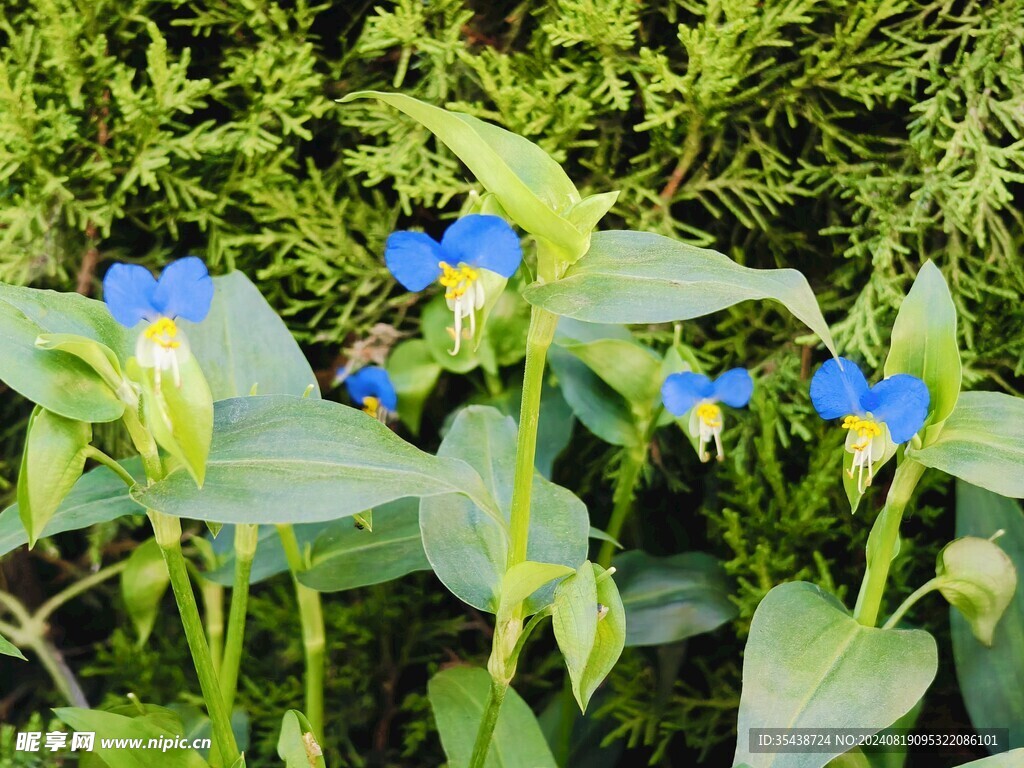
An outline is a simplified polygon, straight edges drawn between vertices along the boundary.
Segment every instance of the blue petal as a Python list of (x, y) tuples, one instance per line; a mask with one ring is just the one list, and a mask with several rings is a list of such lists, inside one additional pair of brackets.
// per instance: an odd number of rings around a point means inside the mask
[(364, 399), (368, 397), (373, 397), (378, 399), (383, 407), (393, 412), (397, 410), (397, 394), (386, 370), (378, 366), (366, 366), (346, 378), (346, 386), (350, 397), (357, 406), (362, 407)]
[(119, 324), (131, 328), (143, 319), (156, 320), (160, 311), (153, 305), (153, 295), (157, 282), (148, 270), (138, 265), (115, 263), (106, 272), (103, 282), (104, 299), (112, 315)]
[(489, 270), (507, 278), (514, 274), (522, 260), (522, 252), (518, 236), (506, 221), (499, 217), (491, 215), (473, 214), (460, 218), (447, 229), (441, 240), (441, 248), (446, 261), (454, 265), (463, 262), (469, 265)]
[(171, 263), (163, 271), (158, 281), (153, 297), (153, 303), (162, 315), (173, 319), (180, 317), (193, 322), (200, 322), (207, 316), (214, 294), (214, 284), (202, 260), (194, 256), (189, 256)]
[(921, 379), (908, 374), (898, 374), (885, 379), (872, 387), (867, 397), (862, 398), (862, 402), (871, 404), (870, 412), (875, 419), (887, 425), (893, 442), (899, 444), (910, 440), (923, 426), (927, 416), (930, 403), (930, 395), (927, 387)]
[(388, 269), (398, 282), (409, 291), (421, 291), (437, 279), (441, 273), (440, 262), (444, 260), (439, 244), (429, 236), (421, 232), (399, 231), (391, 234), (387, 240), (385, 250), (385, 262)]
[(669, 412), (676, 416), (681, 416), (691, 409), (699, 401), (713, 397), (714, 393), (714, 387), (709, 377), (693, 372), (673, 373), (665, 379), (661, 391), (663, 403)]
[(861, 404), (861, 396), (868, 391), (868, 384), (862, 372), (854, 362), (846, 358), (840, 358), (827, 360), (811, 379), (810, 396), (813, 404), (819, 415), (825, 420), (839, 418), (847, 415), (864, 413)]
[(742, 368), (735, 368), (721, 374), (715, 381), (713, 387), (713, 395), (715, 399), (731, 407), (738, 408), (745, 406), (749, 401), (753, 392), (753, 381), (748, 371)]

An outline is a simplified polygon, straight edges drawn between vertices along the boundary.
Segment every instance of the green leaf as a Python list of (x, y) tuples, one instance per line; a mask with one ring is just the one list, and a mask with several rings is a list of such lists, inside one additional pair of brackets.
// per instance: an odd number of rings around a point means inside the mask
[(667, 557), (657, 557), (636, 550), (617, 555), (612, 562), (616, 569), (616, 579), (626, 614), (626, 646), (658, 645), (677, 641), (713, 630), (734, 618), (738, 610), (730, 599), (732, 591), (721, 562), (705, 553), (689, 552)]
[[(561, 215), (582, 201), (578, 191), (560, 166), (539, 147), (522, 137), (469, 115), (432, 106), (402, 94), (363, 91), (350, 94), (339, 101), (344, 103), (361, 98), (375, 98), (407, 114), (433, 133), (465, 164), (487, 191), (493, 193), (513, 221), (525, 230), (560, 246), (573, 260), (586, 251), (587, 237)], [(591, 218), (596, 204), (592, 203), (584, 209)]]
[(623, 651), (626, 629), (626, 617), (616, 584), (601, 566), (587, 562), (573, 575), (559, 583), (556, 588), (552, 621), (556, 639), (565, 659), (574, 695), (581, 711), (585, 712), (590, 700), (597, 688), (611, 670)]
[(398, 397), (398, 416), (414, 435), (418, 435), (423, 408), (426, 401), (435, 390), (442, 368), (434, 359), (429, 347), (423, 339), (411, 339), (402, 342), (395, 347), (388, 358), (386, 367)]
[(34, 546), (47, 524), (83, 473), (86, 459), (86, 451), (92, 439), (92, 428), (90, 424), (65, 418), (36, 406), (28, 423), (27, 438), (19, 473), (17, 494), (20, 517), (27, 533), (30, 547)]
[(772, 299), (778, 301), (820, 337), (828, 349), (835, 355), (835, 349), (829, 330), (805, 277), (793, 269), (757, 270), (739, 265), (721, 253), (688, 245), (656, 234), (630, 231), (611, 231), (594, 233), (588, 253), (568, 270), (562, 279), (544, 284), (534, 283), (523, 292), (529, 302), (560, 315), (595, 323), (649, 323), (668, 322), (700, 317), (747, 300)]
[[(157, 713), (131, 717), (116, 713), (68, 707), (54, 709), (53, 714), (77, 732), (94, 732), (96, 736), (92, 752), (111, 768), (152, 768), (154, 761), (154, 750), (143, 747), (137, 748), (118, 746), (102, 747), (102, 740), (141, 739), (144, 746), (151, 739), (174, 739), (181, 736), (181, 726), (166, 722), (166, 718)], [(159, 753), (159, 768), (207, 768), (207, 764), (195, 750), (178, 748)]]
[(632, 340), (600, 339), (581, 343), (560, 342), (561, 346), (579, 359), (605, 383), (621, 396), (637, 416), (650, 418), (650, 414), (660, 399), (662, 359), (651, 350)]
[[(44, 527), (39, 538), (43, 538), (67, 531), (76, 530), (131, 514), (143, 514), (146, 510), (130, 498), (128, 489), (124, 482), (110, 470), (102, 466), (85, 473), (73, 487)], [(15, 504), (0, 512), (0, 557), (28, 542), (27, 534), (20, 518), (19, 506)], [(145, 480), (141, 460), (136, 457), (120, 463), (138, 482)]]
[(582, 233), (591, 232), (616, 202), (620, 191), (613, 191), (588, 196), (574, 205), (566, 212), (565, 217), (578, 230)]
[(556, 346), (549, 348), (548, 361), (558, 380), (559, 386), (574, 415), (590, 432), (609, 444), (623, 446), (638, 446), (642, 444), (643, 437), (627, 402), (575, 356)]
[(856, 622), (836, 599), (810, 583), (791, 582), (773, 588), (755, 610), (744, 655), (743, 681), (738, 724), (738, 742), (734, 762), (746, 762), (752, 767), (820, 768), (844, 749), (828, 753), (750, 753), (748, 736), (750, 728), (857, 728), (878, 731), (888, 726), (913, 707), (929, 687), (937, 669), (937, 649), (933, 637), (921, 630), (885, 630), (866, 627)]
[(120, 418), (125, 406), (115, 392), (91, 366), (79, 357), (64, 351), (42, 349), (35, 344), (39, 336), (47, 334), (71, 334), (92, 339), (111, 349), (124, 360), (134, 343), (129, 331), (116, 323), (103, 303), (72, 293), (62, 293), (0, 284), (0, 379), (28, 399), (61, 416), (85, 422), (107, 422)]
[[(507, 531), (465, 496), (448, 495), (423, 498), (420, 507), (420, 526), (424, 549), (437, 576), (450, 591), (465, 602), (481, 610), (495, 613), (507, 564), (508, 544)], [(516, 429), (514, 420), (503, 416), (493, 408), (472, 406), (461, 410), (441, 446), (438, 457), (463, 460), (478, 472), (498, 505), (503, 520), (509, 521), (516, 450)], [(532, 561), (565, 565), (575, 569), (586, 559), (589, 521), (585, 505), (570, 492), (535, 474), (527, 558)], [(552, 588), (539, 592), (537, 599), (541, 605), (550, 600)]]
[[(546, 584), (574, 573), (574, 568), (561, 564), (524, 561), (507, 570), (503, 578), (498, 615), (511, 612), (521, 603), (526, 601)], [(535, 604), (526, 608), (526, 616), (545, 606)]]
[(121, 576), (121, 589), (126, 608), (138, 634), (138, 643), (140, 647), (145, 644), (153, 628), (160, 609), (160, 604), (170, 582), (161, 551), (155, 540), (151, 537), (133, 551)]
[(985, 538), (966, 536), (949, 543), (939, 554), (936, 568), (939, 592), (967, 619), (976, 638), (986, 646), (991, 646), (995, 628), (1011, 601), (1017, 587), (1018, 579), (1014, 564), (997, 543)]
[(470, 495), (484, 509), (497, 516), (496, 506), (477, 474), (462, 461), (431, 456), (406, 443), (385, 426), (362, 411), (330, 401), (275, 395), (238, 398), (218, 402), (215, 406), (214, 431), (204, 486), (198, 490), (185, 469), (174, 469), (164, 480), (147, 487), (136, 487), (132, 494), (141, 504), (175, 516), (229, 523), (293, 524), (319, 522), (345, 517), (402, 497), (457, 493)]
[(119, 360), (113, 350), (101, 343), (89, 338), (72, 334), (61, 334), (47, 333), (37, 336), (36, 345), (39, 349), (61, 351), (75, 356), (88, 364), (124, 402), (129, 403), (135, 399), (134, 392), (130, 391), (131, 384), (124, 378)]
[(296, 710), (288, 710), (283, 717), (280, 734), (277, 747), (278, 755), (285, 763), (286, 768), (325, 768), (325, 764), (322, 749), (307, 718), (300, 712)]
[(1, 635), (0, 636), (0, 655), (2, 655), (14, 657), (27, 662), (26, 658), (17, 647)]
[(954, 410), (961, 389), (961, 365), (956, 333), (957, 321), (956, 310), (947, 285), (939, 269), (929, 260), (921, 268), (911, 289), (901, 305), (893, 326), (890, 348), (883, 373), (887, 377), (900, 373), (915, 375), (927, 385), (931, 399), (927, 425), (941, 424)]
[[(950, 609), (950, 621), (953, 653), (960, 690), (972, 723), (976, 729), (1010, 727), (1009, 744), (1012, 748), (1024, 747), (1024, 688), (1019, 684), (1021, 660), (1024, 656), (1024, 590), (1018, 587), (1012, 601), (993, 632), (991, 647), (987, 647), (977, 640), (968, 622), (958, 610)], [(956, 535), (988, 537), (1001, 530), (1005, 533), (996, 540), (1015, 565), (1018, 575), (1024, 571), (1024, 515), (1019, 504), (1007, 498), (959, 481), (956, 490)]]
[(133, 360), (129, 364), (129, 376), (142, 384), (143, 393), (142, 402), (147, 424), (158, 444), (180, 462), (187, 470), (197, 486), (201, 487), (204, 481), (213, 428), (213, 397), (199, 364), (194, 356), (190, 355), (180, 363), (180, 386), (176, 385), (169, 371), (163, 372), (158, 382), (156, 369), (139, 367)]
[(908, 448), (906, 455), (925, 466), (935, 468), (978, 486), (1006, 496), (1020, 498), (1024, 496), (1024, 399), (996, 392), (966, 392), (961, 394), (956, 406), (936, 438), (922, 449)]
[[(212, 723), (206, 711), (198, 706), (189, 704), (169, 704), (166, 708), (180, 719), (182, 730), (182, 735), (190, 739), (213, 739), (213, 730)], [(250, 724), (248, 716), (243, 709), (236, 707), (231, 713), (230, 722), (232, 731), (239, 749), (244, 752), (249, 746), (249, 734)], [(199, 749), (197, 750), (204, 759), (209, 759), (209, 749)], [(244, 762), (239, 765), (244, 767)]]
[(255, 388), (259, 395), (284, 394), (302, 396), (311, 385), (313, 398), (319, 398), (320, 394), (314, 374), (306, 358), (284, 323), (255, 286), (243, 273), (235, 271), (212, 279), (216, 288), (208, 316), (199, 324), (179, 321), (188, 339), (192, 352), (205, 375), (214, 400), (246, 396)]
[[(450, 768), (467, 768), (490, 689), (492, 679), (484, 669), (470, 667), (452, 667), (437, 674), (428, 682), (428, 694), (443, 746)], [(509, 687), (499, 713), (484, 768), (556, 768), (556, 764), (533, 713), (513, 688)]]
[(329, 525), (313, 542), (310, 567), (299, 574), (299, 581), (309, 587), (322, 592), (335, 592), (390, 581), (415, 571), (431, 569), (424, 552), (419, 529), (419, 505), (415, 499), (401, 499), (373, 509), (373, 530), (360, 530), (349, 520), (338, 521)]

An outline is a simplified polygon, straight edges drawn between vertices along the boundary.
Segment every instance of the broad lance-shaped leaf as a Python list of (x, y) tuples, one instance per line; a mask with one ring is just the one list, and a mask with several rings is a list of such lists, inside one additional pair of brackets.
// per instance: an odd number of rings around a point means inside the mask
[(594, 232), (588, 252), (557, 281), (530, 285), (523, 294), (530, 303), (560, 315), (595, 323), (660, 323), (700, 317), (747, 300), (770, 299), (778, 301), (819, 336), (827, 348), (835, 355), (835, 347), (828, 327), (805, 277), (794, 269), (757, 270), (739, 265), (721, 253), (688, 245), (660, 235), (633, 231)]
[(169, 578), (161, 551), (154, 538), (150, 538), (134, 550), (128, 559), (126, 568), (121, 575), (121, 590), (125, 606), (138, 634), (138, 646), (143, 646), (151, 633), (158, 615), (162, 599), (169, 585)]
[[(107, 468), (100, 466), (86, 473), (79, 479), (43, 528), (39, 538), (49, 537), (66, 531), (76, 530), (131, 514), (143, 514), (146, 510), (130, 498), (128, 489), (124, 481)], [(20, 518), (19, 505), (15, 504), (0, 512), (0, 557), (26, 543), (29, 539)], [(143, 481), (144, 475), (141, 460), (136, 456), (120, 463), (137, 481)]]
[[(424, 549), (437, 576), (450, 591), (465, 602), (481, 610), (496, 612), (508, 558), (508, 540), (501, 525), (466, 496), (447, 495), (424, 498), (420, 505), (420, 526)], [(439, 458), (460, 459), (474, 468), (487, 486), (501, 511), (501, 520), (509, 520), (515, 463), (517, 432), (514, 420), (489, 407), (471, 406), (460, 411), (437, 453)], [(569, 491), (534, 474), (527, 558), (534, 562), (560, 564), (575, 569), (587, 558), (589, 521), (585, 505)], [(548, 586), (540, 590), (531, 600), (531, 605), (543, 605), (550, 601), (554, 587)]]
[(667, 557), (658, 557), (636, 550), (617, 555), (613, 561), (616, 570), (615, 578), (626, 613), (626, 646), (644, 646), (670, 643), (713, 630), (735, 617), (737, 610), (730, 597), (732, 591), (722, 564), (712, 556), (699, 552), (689, 552)]
[(1018, 498), (1024, 497), (1024, 399), (996, 392), (964, 392), (935, 440), (921, 449), (908, 448), (907, 456), (925, 465), (945, 472), (972, 484), (1006, 496)]
[(599, 565), (586, 562), (577, 570), (576, 574), (565, 579), (556, 586), (552, 619), (555, 636), (566, 663), (574, 695), (581, 711), (585, 711), (592, 696), (617, 661), (624, 647), (626, 625), (625, 614), (618, 590), (609, 573)]
[(128, 331), (116, 323), (103, 303), (74, 294), (18, 287), (0, 283), (0, 379), (28, 399), (59, 415), (80, 421), (105, 422), (119, 419), (126, 407), (111, 387), (93, 367), (75, 354), (37, 346), (37, 339), (48, 334), (72, 335), (94, 340), (110, 349), (121, 359), (126, 359), (133, 342)]
[(317, 526), (323, 530), (312, 543), (309, 568), (298, 575), (299, 581), (309, 587), (324, 592), (340, 591), (390, 581), (415, 571), (431, 569), (424, 552), (419, 525), (419, 505), (416, 499), (401, 499), (377, 508), (373, 511), (373, 530), (359, 530), (351, 519), (336, 521), (326, 526)]
[(497, 517), (495, 504), (479, 476), (462, 461), (431, 456), (406, 443), (381, 423), (357, 409), (327, 401), (276, 395), (228, 399), (215, 404), (214, 432), (204, 486), (198, 490), (186, 470), (179, 468), (154, 485), (134, 488), (133, 495), (144, 506), (177, 516), (226, 523), (311, 523), (346, 517), (402, 497), (458, 493), (473, 498), (479, 506)]
[(423, 339), (410, 339), (400, 343), (391, 351), (386, 366), (398, 398), (398, 416), (414, 435), (418, 435), (423, 408), (427, 399), (434, 390), (442, 369), (432, 355), (429, 347)]
[(302, 397), (311, 386), (309, 397), (319, 398), (320, 394), (314, 374), (302, 351), (281, 319), (250, 280), (242, 273), (236, 271), (213, 278), (215, 290), (209, 313), (201, 323), (179, 321), (188, 339), (192, 351), (205, 375), (214, 400), (248, 396), (255, 389), (258, 395), (286, 394)]
[(609, 444), (623, 446), (640, 446), (644, 439), (627, 402), (580, 360), (570, 353), (555, 345), (549, 349), (548, 359), (551, 369), (555, 374), (564, 397), (576, 417), (592, 433)]
[(34, 410), (28, 424), (27, 438), (19, 473), (17, 494), (20, 516), (28, 536), (30, 547), (34, 545), (49, 521), (83, 473), (87, 449), (92, 438), (91, 424), (65, 418), (37, 406)]
[(829, 753), (752, 752), (751, 728), (853, 728), (877, 731), (889, 726), (916, 704), (930, 685), (938, 667), (936, 640), (922, 630), (886, 630), (866, 627), (858, 623), (835, 598), (810, 583), (791, 582), (773, 588), (755, 610), (744, 655), (742, 691), (739, 710), (737, 748), (734, 763), (747, 763), (753, 768), (820, 768), (846, 749), (842, 746)]
[[(74, 731), (95, 733), (95, 739), (91, 753), (101, 759), (108, 768), (138, 768), (154, 764), (154, 750), (145, 748), (151, 739), (173, 741), (182, 735), (182, 727), (176, 717), (168, 717), (158, 713), (169, 711), (146, 707), (146, 711), (157, 710), (153, 714), (131, 717), (119, 713), (67, 707), (54, 709), (54, 714)], [(159, 766), (165, 768), (206, 768), (207, 764), (195, 750), (178, 748), (159, 753)], [(138, 740), (143, 746), (139, 748), (127, 747), (123, 743)], [(106, 741), (112, 746), (102, 746)]]
[[(581, 201), (579, 192), (559, 165), (535, 144), (520, 136), (466, 114), (439, 108), (401, 94), (365, 91), (350, 94), (339, 101), (343, 103), (362, 98), (374, 98), (407, 114), (433, 133), (464, 163), (484, 187), (495, 196), (513, 221), (528, 232), (546, 239), (577, 257), (585, 251), (590, 229), (583, 234), (561, 214)], [(601, 198), (576, 214), (581, 224), (590, 223), (606, 198)]]
[(661, 377), (661, 358), (651, 350), (636, 342), (616, 339), (601, 339), (587, 342), (577, 342), (561, 341), (560, 345), (582, 361), (600, 378), (621, 396), (637, 412), (649, 414), (660, 399)]
[(972, 723), (976, 729), (1009, 727), (1009, 747), (1014, 748), (1024, 747), (1024, 686), (1020, 685), (1020, 661), (1024, 656), (1024, 590), (1020, 585), (1020, 574), (1024, 572), (1024, 516), (1019, 503), (1005, 497), (959, 481), (956, 488), (956, 536), (989, 537), (1001, 530), (1005, 532), (995, 542), (1014, 563), (1018, 577), (1018, 585), (1012, 600), (993, 631), (990, 648), (979, 642), (965, 617), (955, 608), (950, 608), (950, 623), (953, 653), (960, 690)]
[(278, 755), (285, 764), (285, 768), (325, 768), (326, 764), (323, 755), (322, 749), (308, 720), (302, 713), (296, 710), (288, 710), (283, 717), (280, 734), (277, 747)]
[(911, 289), (901, 305), (893, 326), (889, 354), (885, 362), (884, 373), (886, 377), (901, 373), (915, 375), (927, 385), (931, 398), (928, 424), (940, 424), (952, 413), (960, 392), (961, 382), (961, 365), (956, 333), (957, 323), (956, 310), (947, 285), (939, 269), (929, 260), (922, 267)]
[(939, 553), (936, 570), (939, 591), (968, 621), (977, 639), (988, 647), (992, 645), (995, 628), (1010, 603), (1017, 588), (1018, 578), (1012, 561), (998, 544), (986, 538), (968, 536), (955, 539)]
[[(428, 683), (428, 694), (444, 750), (451, 768), (464, 768), (468, 766), (492, 680), (484, 669), (469, 667), (451, 667), (435, 675)], [(556, 764), (542, 732), (530, 708), (510, 686), (499, 712), (484, 768), (556, 768)]]

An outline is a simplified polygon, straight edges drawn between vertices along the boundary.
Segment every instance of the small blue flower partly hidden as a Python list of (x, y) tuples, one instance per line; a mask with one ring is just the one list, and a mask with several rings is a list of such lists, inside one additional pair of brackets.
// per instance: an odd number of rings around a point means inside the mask
[(929, 391), (922, 380), (910, 374), (895, 374), (870, 387), (859, 367), (847, 358), (827, 360), (812, 378), (810, 389), (811, 400), (819, 415), (826, 420), (843, 418), (842, 428), (848, 430), (845, 449), (854, 455), (849, 477), (858, 476), (858, 489), (862, 492), (872, 481), (875, 463), (884, 458), (887, 444), (886, 431), (894, 444), (908, 442), (924, 426), (930, 403)]
[(367, 366), (343, 378), (349, 395), (354, 403), (361, 407), (364, 412), (384, 423), (397, 411), (397, 395), (389, 375), (384, 368), (377, 366)]
[(449, 309), (454, 313), (454, 327), (450, 329), (454, 339), (453, 355), (458, 354), (464, 333), (463, 320), (469, 317), (469, 326), (465, 334), (466, 338), (474, 338), (476, 331), (476, 314), (485, 304), (484, 288), (479, 279), (481, 268), (507, 278), (514, 274), (523, 258), (519, 238), (507, 222), (494, 215), (472, 214), (460, 218), (447, 229), (439, 243), (424, 233), (408, 231), (393, 232), (388, 238), (385, 251), (386, 266), (398, 282), (409, 291), (421, 291), (437, 280), (446, 289), (445, 296)]
[(155, 386), (159, 390), (161, 372), (171, 370), (175, 386), (181, 387), (180, 366), (189, 354), (188, 342), (175, 321), (182, 318), (194, 322), (201, 322), (209, 312), (214, 292), (213, 282), (204, 263), (198, 257), (188, 256), (166, 266), (158, 280), (143, 266), (117, 263), (109, 268), (103, 280), (104, 299), (113, 317), (123, 326), (131, 328), (144, 321), (148, 324), (139, 335), (136, 345), (135, 357), (141, 366), (155, 369)]
[(675, 373), (666, 378), (661, 391), (663, 403), (670, 413), (678, 417), (690, 412), (689, 434), (699, 440), (699, 458), (704, 462), (711, 460), (707, 445), (714, 440), (718, 462), (725, 458), (721, 439), (724, 417), (718, 402), (734, 408), (745, 407), (753, 394), (753, 381), (748, 371), (742, 368), (736, 368), (723, 372), (714, 382), (705, 375), (692, 372)]

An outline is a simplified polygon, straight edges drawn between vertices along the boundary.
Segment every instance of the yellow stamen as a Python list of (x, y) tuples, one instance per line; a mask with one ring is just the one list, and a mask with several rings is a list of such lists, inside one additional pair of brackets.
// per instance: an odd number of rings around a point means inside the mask
[(697, 415), (706, 426), (714, 428), (722, 426), (722, 413), (720, 407), (712, 403), (701, 403), (697, 408)]
[(175, 323), (172, 319), (166, 317), (162, 317), (146, 328), (143, 335), (148, 339), (156, 343), (165, 349), (175, 349), (181, 346), (181, 342), (175, 338), (178, 333), (178, 329)]
[(376, 419), (378, 418), (380, 403), (378, 398), (372, 396), (368, 396), (362, 399), (363, 411), (372, 417)]
[(464, 264), (454, 267), (445, 262), (440, 262), (439, 265), (443, 272), (439, 280), (440, 284), (448, 289), (445, 294), (445, 299), (454, 300), (463, 296), (469, 288), (479, 277), (478, 271)]
[(849, 431), (856, 437), (855, 441), (848, 437), (846, 450), (853, 454), (853, 464), (846, 474), (852, 479), (856, 473), (858, 480), (858, 489), (863, 494), (865, 487), (871, 485), (873, 478), (874, 463), (882, 457), (879, 447), (875, 445), (876, 440), (884, 435), (883, 425), (871, 419), (855, 415), (848, 415), (843, 419), (842, 428)]

